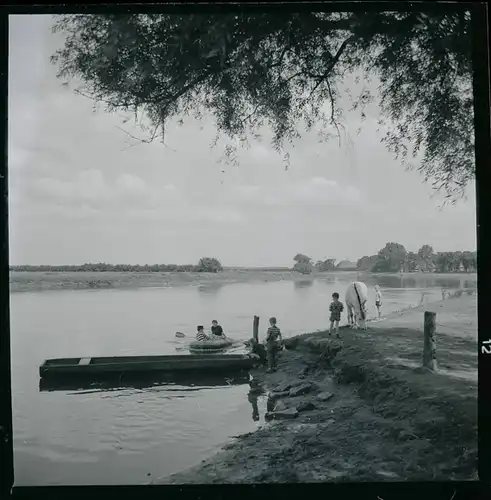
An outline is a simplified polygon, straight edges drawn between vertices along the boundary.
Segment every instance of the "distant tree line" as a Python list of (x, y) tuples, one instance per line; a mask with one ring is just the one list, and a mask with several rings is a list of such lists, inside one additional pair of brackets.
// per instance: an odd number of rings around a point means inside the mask
[(335, 269), (335, 265), (336, 259), (330, 259), (320, 260), (314, 263), (311, 258), (304, 254), (298, 253), (294, 258), (295, 263), (292, 269), (302, 274), (310, 274), (314, 271), (322, 272), (331, 271)]
[[(416, 253), (406, 250), (402, 244), (390, 242), (375, 255), (364, 256), (357, 261), (357, 270), (371, 272), (435, 272), (439, 273), (456, 272), (477, 272), (477, 251), (435, 252), (430, 245), (423, 245)], [(103, 263), (87, 263), (79, 266), (73, 265), (43, 265), (31, 266), (27, 265), (15, 266), (10, 266), (10, 271), (33, 272), (192, 272), (201, 272), (216, 273), (222, 271), (223, 267), (217, 258), (204, 257), (199, 260), (197, 265), (158, 264), (150, 265), (113, 264)], [(309, 256), (299, 253), (293, 259), (295, 263), (292, 270), (304, 274), (310, 274), (314, 272), (324, 272), (336, 270), (336, 259), (330, 258), (314, 262)], [(286, 268), (246, 268), (250, 270), (286, 270)]]
[(200, 259), (197, 265), (156, 264), (152, 265), (111, 264), (105, 263), (87, 263), (79, 266), (73, 265), (43, 265), (31, 266), (27, 265), (15, 266), (10, 266), (10, 271), (31, 272), (148, 272), (211, 272), (215, 273), (223, 270), (221, 263), (215, 258), (205, 257)]
[[(376, 255), (364, 256), (357, 261), (356, 270), (376, 273), (387, 272), (435, 272), (439, 273), (458, 272), (477, 272), (477, 251), (435, 252), (431, 246), (426, 244), (421, 247), (416, 253), (406, 250), (401, 243), (388, 242)], [(304, 274), (310, 274), (314, 272), (324, 272), (336, 269), (336, 259), (326, 259), (315, 262), (307, 255), (299, 253), (293, 258), (295, 263), (292, 270)]]
[(357, 261), (357, 269), (361, 271), (376, 272), (435, 272), (439, 273), (456, 272), (477, 272), (477, 251), (435, 252), (431, 246), (426, 244), (421, 247), (416, 253), (406, 250), (402, 244), (392, 242), (388, 242), (385, 247), (379, 250), (378, 254), (370, 256), (365, 256)]

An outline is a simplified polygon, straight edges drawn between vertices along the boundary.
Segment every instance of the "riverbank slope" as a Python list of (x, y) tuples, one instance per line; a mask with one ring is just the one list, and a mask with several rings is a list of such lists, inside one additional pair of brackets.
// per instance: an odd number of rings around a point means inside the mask
[(254, 382), (249, 398), (253, 406), (256, 399), (269, 396), (268, 405), (282, 420), (274, 420), (253, 433), (240, 436), (209, 460), (184, 472), (163, 478), (159, 482), (164, 484), (209, 483), (232, 483), (406, 480), (416, 481), (476, 479), (477, 459), (477, 305), (476, 295), (467, 295), (426, 306), (437, 313), (437, 358), (440, 369), (436, 374), (420, 370), (423, 344), (423, 308), (416, 308), (391, 315), (382, 321), (370, 323), (367, 331), (341, 330), (341, 340), (330, 339), (325, 331), (302, 335), (289, 341), (290, 349), (281, 353), (278, 372), (267, 375), (263, 368), (255, 370), (253, 374)]

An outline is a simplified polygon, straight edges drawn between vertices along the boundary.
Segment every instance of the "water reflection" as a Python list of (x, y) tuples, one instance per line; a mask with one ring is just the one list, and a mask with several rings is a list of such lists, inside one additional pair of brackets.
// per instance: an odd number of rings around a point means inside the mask
[(461, 277), (450, 277), (428, 276), (423, 274), (413, 277), (403, 276), (388, 276), (380, 274), (376, 276), (372, 275), (364, 277), (360, 280), (365, 282), (369, 287), (378, 284), (382, 288), (435, 288), (448, 288), (453, 289), (461, 287), (464, 282), (466, 287), (472, 286), (473, 281), (466, 280), (465, 283)]
[(224, 283), (217, 282), (213, 283), (200, 284), (197, 288), (199, 293), (205, 296), (213, 296), (217, 295), (220, 290), (224, 285)]
[(401, 278), (402, 287), (405, 288), (415, 288), (417, 287), (417, 283), (415, 279), (413, 278), (403, 278), (405, 277)]
[(248, 399), (252, 406), (252, 417), (254, 421), (259, 421), (260, 418), (258, 404), (258, 394), (249, 391), (248, 395)]
[(263, 394), (263, 391), (259, 384), (256, 380), (252, 378), (249, 382), (250, 389), (248, 395), (248, 400), (251, 404), (252, 408), (252, 415), (253, 421), (259, 421), (260, 417), (258, 404), (258, 400), (259, 396)]
[(294, 281), (294, 286), (295, 290), (306, 288), (308, 288), (312, 286), (314, 282), (314, 279), (309, 279), (311, 280), (304, 280)]
[(321, 278), (324, 283), (332, 284), (336, 283), (336, 277), (332, 275), (327, 276)]

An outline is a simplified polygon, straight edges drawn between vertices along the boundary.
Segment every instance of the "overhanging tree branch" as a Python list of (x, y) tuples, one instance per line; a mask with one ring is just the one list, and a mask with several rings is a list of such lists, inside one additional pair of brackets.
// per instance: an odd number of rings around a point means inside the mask
[[(170, 118), (204, 106), (216, 117), (218, 130), (232, 138), (243, 135), (243, 123), (256, 116), (252, 128), (268, 123), (274, 131), (274, 147), (280, 152), (284, 140), (290, 140), (298, 135), (297, 124), (325, 120), (318, 109), (328, 98), (331, 105), (330, 121), (341, 136), (336, 119), (336, 96), (333, 90), (343, 77), (361, 69), (380, 79), (381, 114), (393, 124), (383, 143), (404, 163), (411, 150), (421, 149), (423, 157), (419, 167), (425, 178), (453, 194), (474, 177), (473, 130), (472, 108), (463, 87), (471, 87), (470, 19), (460, 12), (436, 14), (409, 12), (385, 12), (381, 13), (315, 13), (286, 16), (253, 13), (215, 18), (197, 15), (118, 16), (100, 15), (61, 16), (58, 26), (67, 36), (65, 47), (54, 56), (53, 62), (60, 65), (60, 76), (79, 76), (90, 87), (85, 96), (107, 104), (112, 109), (146, 106), (148, 114), (157, 125)], [(312, 106), (301, 105), (307, 94)], [(108, 45), (112, 50), (109, 58), (106, 53)]]

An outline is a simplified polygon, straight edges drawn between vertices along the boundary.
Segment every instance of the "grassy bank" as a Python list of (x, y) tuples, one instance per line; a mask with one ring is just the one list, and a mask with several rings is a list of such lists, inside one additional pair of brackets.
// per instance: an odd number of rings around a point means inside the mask
[[(183, 473), (161, 479), (161, 483), (234, 483), (344, 481), (398, 481), (459, 480), (476, 479), (477, 457), (477, 325), (476, 296), (464, 296), (430, 305), (437, 313), (437, 357), (441, 370), (437, 373), (421, 372), (423, 309), (417, 308), (392, 315), (383, 321), (370, 323), (368, 331), (342, 330), (342, 340), (329, 339), (325, 331), (290, 339), (290, 349), (281, 353), (278, 372), (269, 375), (259, 368), (252, 374), (261, 391), (268, 396), (270, 410), (275, 404), (281, 410), (299, 411), (296, 417), (289, 420), (276, 420), (253, 433), (239, 437), (213, 458)], [(306, 393), (296, 395), (285, 392), (288, 386), (299, 388), (303, 383)], [(248, 398), (263, 397), (252, 391)]]
[[(146, 287), (171, 287), (187, 285), (204, 286), (218, 286), (231, 283), (281, 281), (283, 280), (296, 281), (312, 280), (314, 276), (304, 276), (298, 273), (289, 271), (277, 271), (225, 270), (219, 273), (175, 272), (164, 273), (108, 272), (24, 272), (10, 271), (10, 292), (58, 290), (97, 289), (130, 289)], [(354, 273), (340, 272), (339, 274), (349, 276)]]

